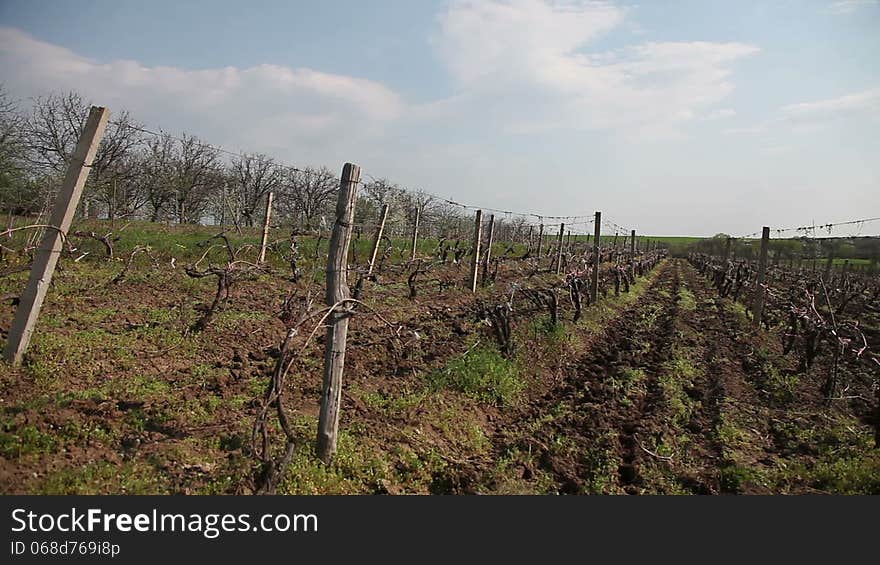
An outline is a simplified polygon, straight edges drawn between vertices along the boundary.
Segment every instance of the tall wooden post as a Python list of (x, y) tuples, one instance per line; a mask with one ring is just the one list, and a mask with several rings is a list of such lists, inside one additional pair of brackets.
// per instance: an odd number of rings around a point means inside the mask
[(416, 210), (414, 225), (413, 226), (412, 239), (411, 243), (412, 247), (411, 257), (411, 261), (415, 260), (417, 253), (417, 246), (421, 207), (417, 205)]
[(601, 221), (601, 212), (597, 211), (595, 214), (594, 227), (593, 256), (593, 264), (590, 293), (591, 304), (596, 304), (598, 297), (598, 280), (600, 256)]
[(566, 242), (566, 252), (571, 252), (571, 237), (572, 235), (570, 230), (567, 231)]
[(272, 191), (267, 194), (267, 199), (264, 220), (259, 260), (259, 264), (265, 262), (265, 257), (267, 246), (273, 199), (274, 196)]
[(830, 276), (835, 256), (835, 246), (833, 242), (829, 241), (830, 248), (825, 267), (823, 277), (826, 281)]
[(90, 110), (85, 126), (75, 148), (54, 205), (49, 224), (53, 227), (46, 230), (36, 253), (28, 282), (21, 296), (8, 337), (4, 355), (7, 361), (16, 366), (20, 364), (26, 351), (47, 292), (65, 239), (73, 219), (96, 152), (103, 135), (110, 113), (106, 108), (93, 106)]
[[(326, 463), (330, 463), (336, 451), (344, 365), (349, 317), (346, 307), (338, 307), (327, 318), (327, 327), (322, 391), (317, 440), (317, 456)], [(347, 281), (347, 258), (352, 233), (357, 187), (360, 177), (360, 166), (347, 162), (343, 168), (336, 210), (336, 216), (331, 237), (326, 272), (326, 305), (331, 307), (350, 297)]]
[(635, 251), (636, 231), (631, 229), (630, 240), (629, 267), (631, 280), (635, 281)]
[(492, 248), (494, 237), (494, 222), (495, 216), (492, 214), (489, 221), (487, 241), (485, 255), (483, 261), (483, 272), (482, 283), (485, 287), (488, 277), (489, 268), (491, 257)]
[(541, 223), (539, 227), (538, 244), (536, 257), (540, 259), (542, 253), (543, 239), (544, 229), (544, 225)]
[(615, 265), (618, 264), (618, 234), (619, 233), (615, 232), (613, 240), (612, 249), (613, 247), (613, 262)]
[(554, 272), (558, 274), (561, 268), (561, 258), (564, 240), (564, 230), (565, 224), (561, 222), (559, 232), (557, 238), (557, 247), (555, 259)]
[(726, 239), (724, 252), (723, 257), (722, 265), (722, 269), (726, 272), (728, 268), (729, 264), (732, 241), (732, 238), (728, 237)]
[(384, 230), (385, 223), (387, 218), (389, 205), (384, 203), (381, 212), (380, 221), (376, 233), (371, 254), (368, 271), (368, 275), (372, 273)]
[(763, 312), (764, 300), (764, 292), (763, 285), (765, 278), (769, 241), (770, 227), (763, 227), (758, 266), (757, 278), (755, 291), (753, 299), (753, 327), (757, 329), (760, 325)]
[(479, 272), (481, 240), (482, 218), (482, 210), (477, 210), (475, 216), (475, 227), (472, 247), (473, 255), (471, 269), (471, 289), (474, 294), (476, 292), (478, 273)]

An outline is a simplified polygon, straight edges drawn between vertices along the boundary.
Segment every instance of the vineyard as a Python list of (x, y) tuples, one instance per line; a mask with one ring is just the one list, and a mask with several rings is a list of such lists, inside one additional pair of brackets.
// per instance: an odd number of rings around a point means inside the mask
[[(759, 238), (648, 238), (596, 214), (559, 217), (479, 208), (447, 200), (429, 215), (430, 195), (401, 210), (382, 190), (372, 190), (373, 206), (359, 214), (360, 193), (377, 186), (360, 180), (360, 167), (348, 164), (330, 192), (336, 211), (312, 227), (273, 217), (273, 191), (265, 192), (263, 229), (232, 222), (213, 227), (185, 220), (182, 203), (177, 225), (144, 219), (73, 217), (96, 143), (72, 162), (51, 214), (11, 215), (0, 237), (0, 320), (8, 362), (0, 367), (0, 486), (4, 493), (328, 494), (333, 493), (546, 494), (879, 493), (880, 482), (880, 283), (876, 269), (876, 238), (775, 239), (772, 255), (768, 227)], [(852, 262), (834, 256), (849, 246)]]
[[(877, 340), (877, 277), (835, 271), (830, 278), (774, 267), (768, 268), (762, 330), (756, 331), (745, 306), (756, 283), (756, 265), (695, 253), (686, 259), (670, 257), (665, 249), (638, 252), (632, 264), (611, 236), (602, 239), (596, 300), (590, 294), (593, 246), (580, 235), (565, 253), (537, 256), (537, 242), (495, 241), (475, 293), (470, 291), (472, 251), (437, 238), (422, 238), (413, 261), (410, 240), (386, 238), (369, 275), (373, 238), (355, 238), (351, 248), (354, 304), (350, 316), (338, 451), (328, 467), (315, 452), (327, 308), (322, 303), (328, 238), (292, 238), (273, 228), (264, 264), (259, 262), (259, 230), (219, 233), (206, 227), (84, 221), (70, 237), (23, 367), (3, 369), (2, 481), (4, 492), (157, 493), (662, 493), (877, 492), (877, 363), (868, 346)], [(9, 327), (26, 274), (28, 251), (4, 256), (2, 328)], [(3, 247), (26, 249), (29, 230), (20, 230)], [(89, 235), (112, 231), (109, 246)]]

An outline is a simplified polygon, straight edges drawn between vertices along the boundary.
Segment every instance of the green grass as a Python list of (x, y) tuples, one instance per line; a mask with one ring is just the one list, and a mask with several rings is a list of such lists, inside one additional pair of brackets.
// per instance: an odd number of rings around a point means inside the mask
[(436, 391), (445, 389), (458, 391), (474, 397), (482, 401), (503, 405), (514, 403), (525, 386), (519, 375), (519, 370), (516, 363), (505, 358), (496, 349), (484, 346), (477, 346), (448, 362), (445, 368), (430, 373), (425, 377), (430, 388)]
[(90, 494), (159, 494), (167, 492), (167, 486), (156, 469), (148, 465), (131, 462), (118, 464), (102, 461), (81, 468), (64, 469), (48, 473), (32, 490), (32, 494), (49, 495)]
[(46, 433), (31, 425), (26, 425), (13, 431), (0, 431), (0, 453), (6, 459), (17, 459), (24, 456), (44, 454), (53, 452), (58, 444), (54, 435)]
[(685, 310), (692, 311), (696, 309), (696, 303), (695, 298), (692, 292), (682, 286), (679, 291), (679, 307)]

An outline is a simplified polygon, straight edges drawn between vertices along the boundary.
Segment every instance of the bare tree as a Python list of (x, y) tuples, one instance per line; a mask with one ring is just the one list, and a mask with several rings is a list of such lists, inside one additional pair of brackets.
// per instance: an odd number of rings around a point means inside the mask
[(328, 209), (338, 188), (339, 182), (329, 169), (323, 167), (319, 169), (307, 168), (303, 170), (291, 170), (282, 188), (280, 197), (277, 201), (280, 214), (291, 220), (294, 226), (306, 230), (311, 230), (316, 228), (321, 214)]
[(29, 180), (23, 159), (25, 155), (22, 132), (23, 120), (18, 110), (17, 103), (11, 99), (0, 84), (0, 205), (12, 212), (21, 212), (33, 208), (36, 200), (36, 192)]
[(284, 170), (272, 159), (262, 154), (246, 155), (233, 160), (230, 169), (230, 180), (232, 184), (233, 193), (238, 203), (240, 212), (246, 225), (250, 227), (254, 225), (255, 217), (259, 216), (259, 210), (266, 194), (270, 192), (276, 192), (284, 181)]
[[(54, 93), (34, 99), (31, 112), (24, 124), (24, 140), (28, 151), (27, 158), (34, 167), (50, 175), (61, 175), (68, 165), (78, 139), (84, 129), (90, 103), (74, 92), (64, 94)], [(141, 135), (127, 111), (120, 111), (115, 114), (104, 135), (95, 157), (86, 187), (86, 193), (106, 205), (111, 217), (117, 206), (119, 193), (118, 182), (130, 182), (133, 173), (131, 155), (136, 146), (141, 142)]]
[(181, 139), (174, 144), (176, 150), (171, 162), (171, 179), (176, 207), (175, 211), (178, 223), (198, 223), (213, 191), (219, 189), (223, 181), (218, 160), (218, 151), (213, 147), (202, 143), (195, 137), (184, 134)]
[(173, 163), (175, 156), (174, 139), (166, 133), (149, 141), (140, 161), (140, 172), (137, 178), (137, 183), (149, 206), (150, 212), (150, 221), (155, 222), (159, 221), (168, 210), (175, 197), (172, 178)]

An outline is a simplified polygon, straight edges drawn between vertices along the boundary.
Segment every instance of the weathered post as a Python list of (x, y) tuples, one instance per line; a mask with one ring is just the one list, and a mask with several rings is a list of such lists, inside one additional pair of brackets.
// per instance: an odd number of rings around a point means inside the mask
[(327, 325), (322, 393), (317, 438), (317, 456), (326, 463), (330, 463), (336, 451), (344, 365), (349, 317), (348, 309), (338, 304), (350, 297), (347, 281), (347, 260), (352, 231), (357, 187), (360, 177), (360, 166), (347, 162), (343, 168), (336, 210), (336, 216), (331, 237), (326, 272), (326, 303), (328, 307), (337, 307), (326, 319)]
[(529, 225), (528, 238), (528, 245), (527, 249), (530, 250), (532, 249), (532, 243), (533, 243), (532, 239), (533, 230), (533, 226)]
[(613, 249), (613, 262), (616, 266), (618, 263), (618, 234), (619, 233), (615, 232), (612, 245)]
[(495, 216), (492, 214), (489, 221), (487, 241), (486, 249), (482, 268), (483, 272), (482, 283), (484, 287), (488, 279), (489, 267), (491, 258), (491, 254), (494, 237), (494, 222)]
[(416, 208), (415, 218), (413, 228), (411, 246), (412, 244), (411, 261), (415, 260), (417, 252), (417, 246), (420, 217), (421, 207), (417, 205)]
[(561, 268), (561, 261), (562, 251), (564, 243), (564, 230), (565, 224), (561, 222), (559, 232), (557, 238), (557, 248), (555, 256), (554, 272), (558, 274)]
[(75, 213), (96, 152), (103, 135), (110, 111), (103, 107), (92, 106), (72, 156), (55, 202), (49, 223), (53, 227), (46, 229), (36, 253), (28, 282), (21, 296), (8, 337), (4, 354), (7, 361), (16, 366), (20, 364), (26, 351), (47, 292), (65, 239)]
[(271, 214), (273, 199), (273, 192), (269, 192), (267, 195), (267, 199), (265, 212), (263, 229), (261, 241), (261, 246), (260, 250), (259, 263), (263, 263), (265, 260), (270, 224)]
[(381, 212), (379, 225), (378, 225), (374, 241), (369, 264), (368, 273), (366, 274), (371, 274), (373, 271), (375, 262), (382, 237), (386, 220), (387, 218), (389, 205), (384, 203)]
[(631, 280), (635, 281), (635, 251), (636, 231), (631, 229), (630, 240), (629, 267)]
[(540, 259), (541, 258), (543, 241), (544, 226), (542, 222), (539, 227), (538, 242), (537, 253), (536, 257)]
[(601, 212), (597, 211), (595, 214), (594, 227), (593, 256), (593, 264), (590, 293), (591, 304), (596, 304), (598, 297), (598, 279), (600, 255), (601, 221)]
[(770, 227), (763, 227), (758, 267), (756, 286), (753, 301), (753, 327), (757, 329), (760, 325), (763, 311), (764, 301), (764, 291), (763, 284), (765, 279), (765, 275), (767, 259), (767, 253), (769, 245), (769, 241)]
[(732, 241), (732, 238), (728, 237), (726, 239), (724, 252), (723, 256), (722, 267), (723, 271), (726, 273), (728, 269), (730, 257)]
[(473, 255), (471, 269), (471, 289), (474, 294), (476, 292), (477, 282), (480, 260), (480, 247), (481, 239), (482, 217), (482, 210), (477, 210), (475, 217), (475, 227), (472, 247)]

